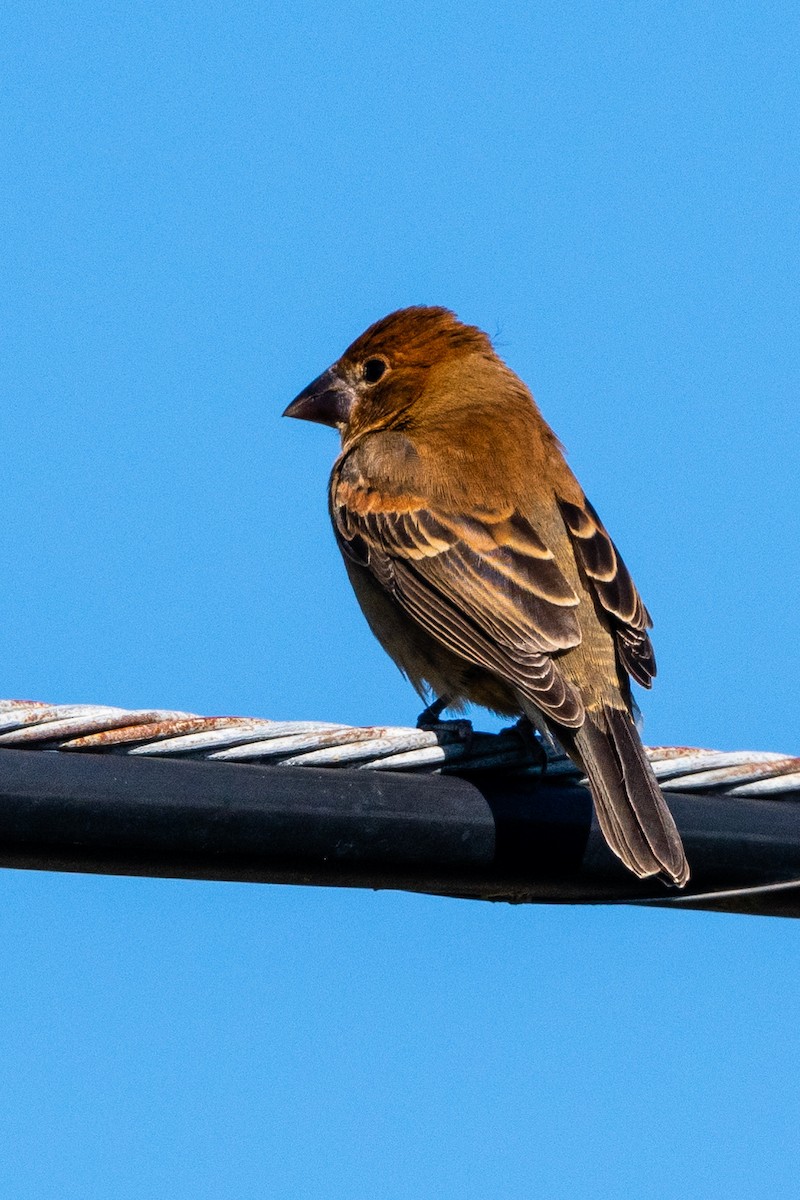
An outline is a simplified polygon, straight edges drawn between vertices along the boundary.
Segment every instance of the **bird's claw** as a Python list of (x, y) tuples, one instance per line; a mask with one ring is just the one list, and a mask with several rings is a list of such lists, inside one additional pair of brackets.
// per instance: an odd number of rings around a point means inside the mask
[(463, 745), (465, 755), (470, 755), (474, 734), (472, 722), (463, 718), (446, 720), (417, 724), (417, 728), (434, 733), (441, 742), (456, 743)]
[(502, 733), (516, 735), (522, 743), (524, 749), (531, 757), (533, 766), (538, 766), (541, 770), (543, 776), (546, 772), (549, 760), (546, 747), (541, 737), (528, 717), (523, 715), (515, 724), (502, 730)]
[(424, 730), (443, 735), (443, 740), (461, 742), (468, 753), (471, 746), (473, 737), (473, 727), (471, 721), (462, 718), (449, 720), (441, 720), (441, 714), (448, 706), (448, 697), (441, 697), (430, 704), (418, 717), (416, 725), (417, 729)]

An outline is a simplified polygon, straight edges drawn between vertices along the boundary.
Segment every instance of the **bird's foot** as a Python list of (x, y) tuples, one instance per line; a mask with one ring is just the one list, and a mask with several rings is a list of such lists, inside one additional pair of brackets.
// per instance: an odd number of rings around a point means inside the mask
[(447, 707), (449, 703), (449, 697), (443, 696), (434, 701), (419, 715), (416, 725), (417, 729), (429, 731), (442, 735), (449, 741), (463, 742), (468, 752), (472, 742), (473, 734), (473, 727), (471, 722), (466, 719), (441, 720), (441, 714)]
[(502, 730), (502, 733), (517, 735), (522, 744), (524, 749), (531, 757), (533, 766), (538, 766), (541, 770), (543, 776), (546, 772), (549, 759), (544, 741), (529, 718), (523, 714), (515, 724)]

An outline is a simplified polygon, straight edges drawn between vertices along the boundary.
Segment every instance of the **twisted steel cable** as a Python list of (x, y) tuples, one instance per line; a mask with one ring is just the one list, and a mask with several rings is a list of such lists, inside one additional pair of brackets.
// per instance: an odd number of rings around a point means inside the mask
[[(217, 761), (273, 764), (277, 766), (352, 767), (357, 769), (432, 772), (499, 770), (509, 773), (543, 772), (536, 751), (514, 729), (495, 734), (472, 731), (466, 721), (445, 722), (434, 730), (399, 727), (360, 727), (317, 721), (285, 721), (237, 717), (206, 717), (191, 713), (162, 710), (132, 710), (100, 705), (57, 705), (21, 700), (0, 700), (0, 748), (69, 752), (76, 751), (151, 757), (176, 756)], [(732, 796), (775, 798), (800, 796), (800, 758), (769, 752), (712, 750), (689, 747), (648, 747), (647, 752), (661, 786), (668, 792), (719, 793)], [(558, 782), (580, 779), (581, 773), (568, 758), (547, 749), (548, 760), (543, 779)]]

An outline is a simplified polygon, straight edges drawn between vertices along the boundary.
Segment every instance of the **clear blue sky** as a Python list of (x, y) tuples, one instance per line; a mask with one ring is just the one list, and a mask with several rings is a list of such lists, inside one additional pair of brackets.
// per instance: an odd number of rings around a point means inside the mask
[[(15, 0), (0, 15), (4, 157), (2, 172), (2, 623), (2, 696), (372, 723), (412, 723), (418, 701), (372, 640), (351, 596), (327, 523), (324, 492), (336, 436), (278, 418), (287, 401), (372, 320), (405, 303), (445, 304), (486, 329), (532, 388), (635, 574), (656, 621), (657, 689), (642, 699), (648, 741), (800, 752), (798, 225), (800, 100), (798, 14), (790, 3), (422, 4), (91, 3)], [(419, 1200), (771, 1197), (797, 1194), (800, 926), (792, 922), (650, 910), (507, 907), (400, 895), (2, 872), (0, 876), (0, 1194), (10, 1200), (250, 1200)]]

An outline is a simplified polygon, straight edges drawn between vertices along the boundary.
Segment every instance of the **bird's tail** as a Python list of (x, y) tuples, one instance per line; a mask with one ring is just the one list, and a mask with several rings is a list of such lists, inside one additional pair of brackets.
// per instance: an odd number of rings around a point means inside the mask
[(601, 830), (611, 849), (639, 878), (663, 873), (677, 886), (684, 886), (689, 879), (689, 869), (680, 836), (660, 790), (630, 714), (624, 709), (606, 705), (598, 712), (587, 712), (583, 725), (568, 736), (569, 748), (586, 771)]

